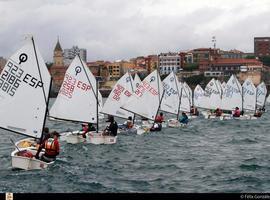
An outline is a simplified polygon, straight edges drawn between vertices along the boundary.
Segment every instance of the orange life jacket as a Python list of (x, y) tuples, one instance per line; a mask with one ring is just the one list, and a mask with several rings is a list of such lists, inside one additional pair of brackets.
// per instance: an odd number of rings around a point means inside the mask
[(48, 138), (50, 139), (46, 140), (45, 145), (45, 152), (48, 156), (49, 155), (53, 156), (57, 154), (57, 146), (55, 144), (55, 140), (52, 138)]

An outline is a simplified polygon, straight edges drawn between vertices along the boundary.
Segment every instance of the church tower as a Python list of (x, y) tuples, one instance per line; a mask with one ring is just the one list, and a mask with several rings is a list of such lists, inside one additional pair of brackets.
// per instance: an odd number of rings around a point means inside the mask
[(58, 37), (57, 43), (54, 50), (54, 57), (53, 55), (54, 61), (54, 66), (63, 66), (64, 64), (63, 51), (59, 42), (59, 38)]

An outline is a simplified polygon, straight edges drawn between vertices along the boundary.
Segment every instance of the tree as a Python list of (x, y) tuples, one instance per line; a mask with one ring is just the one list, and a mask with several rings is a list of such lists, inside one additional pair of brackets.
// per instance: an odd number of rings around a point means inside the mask
[(263, 56), (258, 59), (262, 62), (263, 62), (264, 65), (269, 66), (270, 66), (270, 56)]
[(187, 71), (192, 71), (200, 69), (199, 68), (199, 64), (197, 63), (186, 63), (184, 66), (184, 70)]
[(249, 55), (244, 58), (248, 59), (255, 59), (257, 57), (250, 55)]

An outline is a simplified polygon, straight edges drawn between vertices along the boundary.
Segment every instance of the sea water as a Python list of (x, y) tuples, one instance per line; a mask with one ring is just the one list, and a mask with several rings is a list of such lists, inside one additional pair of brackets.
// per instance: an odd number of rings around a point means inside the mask
[[(11, 137), (16, 141), (25, 137), (0, 129), (0, 192), (29, 193), (39, 192), (43, 193), (52, 192), (64, 192), (68, 193), (79, 192), (87, 193), (96, 192), (100, 193), (113, 192), (144, 192), (148, 193), (159, 192), (167, 192), (171, 193), (182, 192), (270, 192), (270, 186), (270, 127), (269, 120), (270, 112), (266, 112), (259, 120), (229, 120), (225, 121), (215, 120), (207, 120), (200, 117), (191, 121), (186, 128), (167, 128), (159, 132), (154, 132), (143, 135), (118, 135), (117, 143), (113, 145), (71, 144), (60, 142), (61, 153), (54, 165), (47, 169), (34, 171), (15, 170), (11, 169), (11, 153), (15, 147), (10, 141)], [(68, 130), (77, 130), (81, 128), (80, 124), (47, 120), (46, 124), (51, 131), (55, 130), (61, 132)], [(167, 119), (176, 116), (164, 114)], [(105, 124), (101, 124), (100, 129), (104, 128)], [(270, 105), (265, 108), (270, 110)], [(124, 121), (117, 118), (118, 122)]]

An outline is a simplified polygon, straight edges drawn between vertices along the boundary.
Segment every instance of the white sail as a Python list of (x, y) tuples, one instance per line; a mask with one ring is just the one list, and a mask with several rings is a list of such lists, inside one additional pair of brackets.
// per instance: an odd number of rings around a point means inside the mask
[(203, 107), (204, 91), (201, 87), (200, 85), (197, 85), (194, 90), (194, 99), (193, 97), (194, 105), (195, 107), (199, 107), (201, 108)]
[(154, 120), (159, 107), (163, 92), (162, 82), (158, 73), (157, 70), (155, 70), (145, 78), (132, 95), (129, 99), (122, 107), (123, 108), (129, 111), (152, 120)]
[(134, 115), (133, 113), (127, 111), (120, 108), (129, 98), (133, 92), (133, 87), (132, 78), (131, 76), (128, 72), (120, 78), (115, 85), (107, 99), (102, 109), (101, 108), (101, 112), (106, 114), (115, 116), (123, 118), (127, 118)]
[(214, 109), (222, 107), (221, 106), (221, 93), (219, 89), (215, 79), (213, 78), (206, 86), (204, 91), (204, 95), (202, 103), (202, 108), (210, 109)]
[(220, 93), (220, 97), (222, 98), (223, 90), (221, 82), (218, 80), (216, 80), (217, 87)]
[[(94, 76), (83, 61), (77, 56), (76, 56), (70, 65), (65, 74), (65, 76), (57, 97), (54, 103), (49, 112), (50, 116), (55, 118), (74, 121), (85, 122), (97, 123), (97, 113), (96, 90), (96, 80)], [(101, 102), (98, 103), (101, 105)], [(97, 96), (101, 96), (100, 94)], [(100, 112), (100, 105), (99, 110)]]
[(255, 111), (256, 107), (256, 88), (252, 81), (248, 78), (249, 79), (246, 79), (242, 86), (243, 96), (243, 108), (244, 110)]
[(180, 101), (180, 96), (177, 83), (178, 81), (173, 71), (163, 80), (163, 84), (164, 94), (160, 107), (160, 110), (174, 114), (178, 114), (178, 110)]
[(185, 81), (182, 85), (186, 92), (186, 95), (187, 93), (189, 100), (191, 106), (193, 104), (192, 100), (193, 102), (192, 95), (192, 91), (188, 84), (187, 84)]
[(178, 86), (180, 93), (180, 109), (178, 110), (185, 112), (190, 112), (191, 103), (190, 99), (190, 95), (189, 86), (185, 83), (178, 82)]
[(260, 83), (257, 87), (257, 99), (256, 103), (259, 107), (263, 107), (264, 106), (267, 93), (267, 89), (264, 82)]
[(137, 73), (136, 73), (134, 77), (133, 83), (134, 89), (133, 87), (134, 92), (141, 83), (141, 80)]
[(221, 84), (222, 90), (222, 97), (225, 91), (226, 86), (226, 82), (224, 82)]
[(43, 59), (37, 47), (34, 43), (33, 37), (27, 41), (25, 45), (10, 57), (0, 75), (0, 112), (1, 118), (0, 123), (0, 127), (22, 134), (37, 138), (41, 137), (43, 127), (45, 122), (47, 103), (50, 89), (51, 77)]
[(233, 110), (236, 108), (234, 107), (239, 107), (240, 110), (242, 110), (242, 89), (241, 85), (237, 79), (234, 75), (232, 75), (226, 84), (226, 85), (222, 99), (222, 104), (221, 108), (224, 110)]

